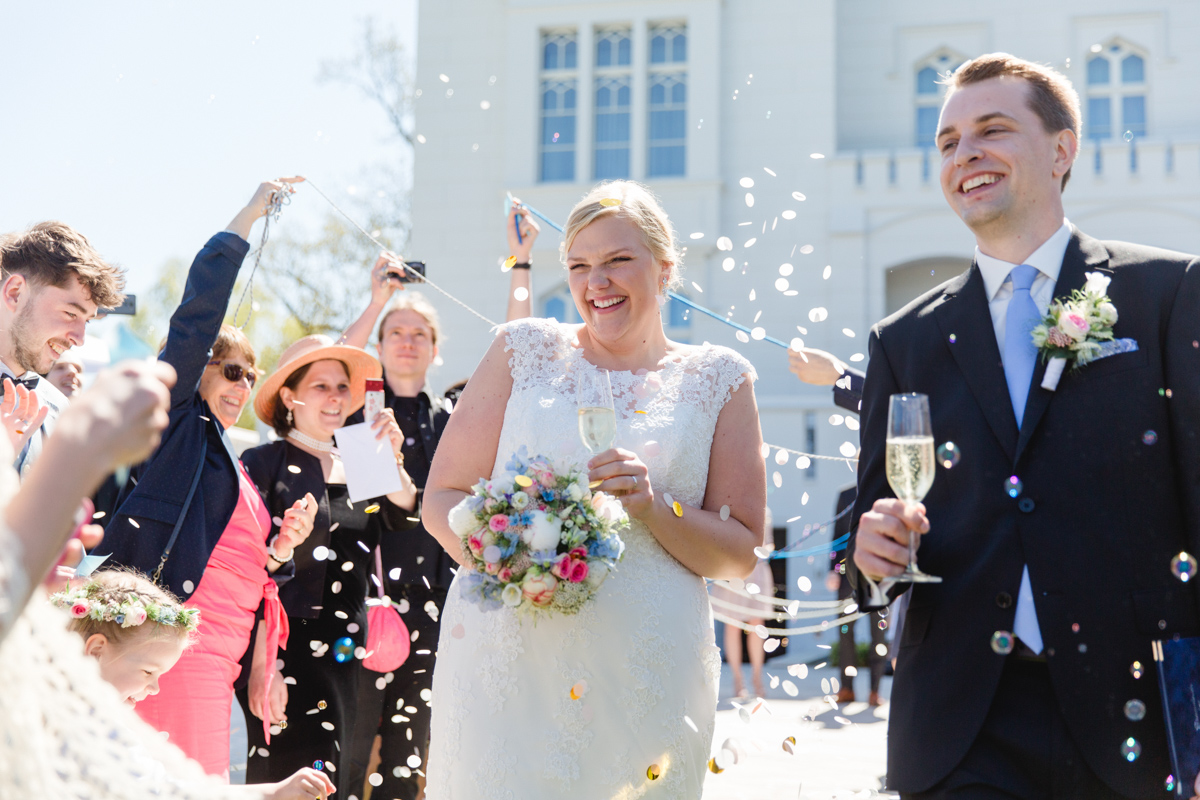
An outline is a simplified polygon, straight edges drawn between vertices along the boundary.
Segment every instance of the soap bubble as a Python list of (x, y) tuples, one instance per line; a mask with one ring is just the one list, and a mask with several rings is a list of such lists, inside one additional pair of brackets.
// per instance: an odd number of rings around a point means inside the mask
[(1136, 761), (1141, 752), (1141, 744), (1135, 739), (1131, 737), (1122, 742), (1120, 750), (1123, 758), (1129, 762)]
[(1007, 655), (1011, 653), (1014, 648), (1015, 638), (1011, 632), (999, 630), (994, 632), (991, 638), (991, 647), (995, 653), (1002, 655)]
[(1135, 722), (1140, 721), (1145, 717), (1146, 709), (1144, 702), (1138, 699), (1130, 699), (1124, 706), (1124, 713), (1127, 719)]
[(1005, 491), (1010, 497), (1015, 498), (1019, 496), (1023, 490), (1023, 483), (1016, 474), (1007, 478), (1004, 485)]
[(1195, 577), (1197, 570), (1197, 560), (1190, 554), (1186, 552), (1180, 552), (1171, 559), (1171, 570), (1174, 576), (1185, 583)]
[(349, 637), (342, 637), (335, 642), (334, 651), (334, 658), (339, 663), (345, 663), (353, 657), (354, 647), (354, 641)]
[(957, 465), (961, 458), (961, 451), (955, 443), (951, 441), (947, 441), (938, 447), (936, 452), (937, 456), (937, 462), (945, 469), (951, 469)]
[(1134, 139), (1134, 135), (1131, 130), (1127, 130), (1123, 136), (1124, 141), (1128, 143), (1132, 142)]
[(1139, 679), (1143, 676), (1144, 672), (1143, 666), (1139, 660), (1132, 663), (1130, 669), (1130, 673), (1135, 680)]
[(1148, 446), (1153, 445), (1157, 442), (1158, 436), (1156, 432), (1152, 430), (1148, 430), (1143, 434), (1142, 439), (1143, 443)]

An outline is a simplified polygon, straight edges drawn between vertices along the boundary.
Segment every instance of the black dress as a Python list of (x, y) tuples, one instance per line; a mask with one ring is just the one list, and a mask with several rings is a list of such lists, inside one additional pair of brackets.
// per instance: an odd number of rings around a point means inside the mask
[[(322, 604), (315, 619), (289, 615), (290, 632), (282, 670), (288, 685), (287, 726), (272, 735), (270, 746), (265, 742), (260, 721), (247, 719), (251, 751), (247, 764), (247, 783), (280, 782), (305, 765), (323, 769), (340, 788), (339, 773), (350, 774), (353, 770), (342, 770), (343, 760), (349, 757), (361, 673), (369, 672), (362, 664), (367, 634), (366, 596), (374, 593), (374, 551), (385, 528), (378, 499), (350, 504), (346, 485), (330, 484), (326, 488), (330, 524)], [(346, 786), (345, 796), (361, 794), (361, 787)], [(245, 689), (238, 695), (245, 709)]]

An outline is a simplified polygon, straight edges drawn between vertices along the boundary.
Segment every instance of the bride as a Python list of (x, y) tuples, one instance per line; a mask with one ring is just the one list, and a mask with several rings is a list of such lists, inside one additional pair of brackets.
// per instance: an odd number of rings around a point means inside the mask
[[(471, 379), (441, 440), (425, 493), (425, 525), (460, 563), (463, 548), (447, 523), (447, 513), (483, 475), (496, 477), (519, 448), (554, 459), (560, 469), (585, 467), (601, 491), (618, 494), (631, 519), (624, 559), (594, 597), (577, 615), (528, 620), (504, 610), (483, 611), (463, 595), (463, 567), (451, 588), (442, 619), (432, 698), (432, 741), (427, 771), (429, 800), (577, 798), (700, 798), (714, 727), (720, 665), (703, 578), (743, 578), (754, 569), (764, 518), (766, 481), (751, 364), (727, 347), (683, 345), (666, 339), (660, 309), (667, 290), (679, 281), (679, 256), (670, 222), (651, 192), (637, 183), (620, 181), (598, 185), (573, 208), (563, 235), (569, 285), (584, 325), (529, 318), (505, 325)], [(577, 429), (575, 382), (578, 374), (609, 369), (618, 421), (617, 447), (589, 459)]]

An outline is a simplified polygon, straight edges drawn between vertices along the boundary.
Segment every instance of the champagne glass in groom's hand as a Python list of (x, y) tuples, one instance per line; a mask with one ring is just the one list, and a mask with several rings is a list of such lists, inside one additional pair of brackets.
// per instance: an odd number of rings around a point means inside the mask
[[(891, 394), (886, 445), (886, 477), (897, 497), (908, 506), (921, 502), (931, 487), (935, 475), (934, 444), (931, 427), (928, 397), (922, 394)], [(904, 573), (893, 579), (899, 582), (938, 583), (943, 579), (920, 571), (916, 564), (916, 533), (910, 530), (908, 536), (908, 564)]]

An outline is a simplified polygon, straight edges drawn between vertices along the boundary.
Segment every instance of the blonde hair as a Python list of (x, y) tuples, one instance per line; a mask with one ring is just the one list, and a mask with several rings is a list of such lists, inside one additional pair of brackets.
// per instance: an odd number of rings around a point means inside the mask
[[(677, 245), (677, 237), (668, 217), (657, 198), (648, 187), (634, 181), (618, 180), (601, 183), (590, 190), (575, 206), (570, 213), (563, 234), (563, 242), (560, 248), (560, 257), (564, 265), (569, 250), (579, 232), (599, 218), (614, 216), (629, 219), (640, 231), (643, 241), (656, 261), (670, 263), (667, 288), (674, 288), (681, 283), (682, 257)], [(606, 203), (606, 199), (618, 201)]]
[[(1029, 107), (1038, 117), (1047, 133), (1054, 134), (1070, 129), (1078, 140), (1081, 134), (1080, 99), (1070, 80), (1066, 76), (1052, 68), (1001, 52), (983, 55), (962, 64), (943, 81), (949, 88), (947, 99), (957, 89), (994, 78), (1009, 77), (1025, 80), (1030, 86), (1028, 98)], [(1065, 188), (1071, 174), (1070, 167), (1062, 177), (1061, 188)]]
[[(118, 605), (135, 602), (145, 607), (183, 608), (183, 604), (173, 593), (155, 584), (141, 573), (130, 568), (121, 568), (98, 571), (88, 578), (83, 587), (89, 601), (101, 605), (111, 604)], [(173, 637), (185, 641), (189, 647), (195, 638), (186, 627), (179, 625), (161, 624), (150, 619), (137, 626), (124, 626), (115, 621), (100, 619), (90, 615), (71, 619), (68, 629), (79, 634), (85, 640), (98, 633), (103, 635), (114, 644), (120, 644), (138, 635), (149, 635), (155, 637)]]
[(414, 291), (407, 290), (396, 294), (381, 317), (377, 333), (378, 338), (382, 343), (384, 329), (388, 319), (394, 312), (404, 310), (411, 310), (425, 319), (431, 330), (432, 344), (436, 346), (441, 338), (441, 330), (439, 314), (436, 309), (422, 293)]

